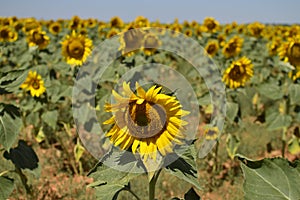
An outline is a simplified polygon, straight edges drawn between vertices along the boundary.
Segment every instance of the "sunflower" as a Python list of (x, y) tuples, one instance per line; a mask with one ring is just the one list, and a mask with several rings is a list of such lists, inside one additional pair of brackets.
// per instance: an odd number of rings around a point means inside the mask
[(217, 31), (219, 27), (219, 22), (213, 18), (211, 17), (206, 17), (203, 22), (203, 26), (205, 27), (207, 32), (209, 32), (213, 33)]
[(206, 127), (204, 130), (205, 139), (208, 140), (214, 140), (218, 138), (219, 133), (219, 129), (216, 127)]
[(50, 39), (46, 34), (46, 32), (39, 29), (33, 29), (35, 30), (31, 30), (29, 35), (27, 37), (27, 41), (29, 46), (38, 46), (39, 49), (45, 49), (49, 43)]
[(226, 69), (223, 75), (223, 79), (222, 80), (225, 84), (231, 88), (237, 88), (241, 86), (244, 86), (247, 81), (253, 76), (253, 65), (251, 62), (251, 60), (246, 57), (243, 57), (236, 61), (233, 61), (231, 65)]
[(61, 23), (57, 22), (54, 22), (50, 24), (49, 27), (49, 32), (54, 35), (57, 35), (62, 29)]
[(46, 91), (46, 88), (44, 86), (44, 82), (41, 77), (42, 76), (36, 73), (38, 72), (34, 71), (29, 71), (29, 72), (26, 79), (22, 85), (20, 87), (23, 89), (27, 91), (30, 91), (31, 96), (35, 96), (38, 97)]
[(238, 36), (235, 36), (229, 40), (228, 43), (225, 44), (222, 51), (225, 57), (228, 58), (233, 57), (239, 54), (241, 50), (243, 42), (243, 39)]
[(279, 37), (277, 37), (273, 39), (272, 38), (271, 42), (268, 43), (267, 46), (269, 50), (269, 54), (270, 56), (274, 56), (277, 55), (278, 50), (280, 47), (281, 42), (281, 38)]
[(79, 16), (73, 16), (71, 20), (69, 22), (68, 28), (71, 30), (75, 30), (79, 28), (82, 28), (84, 26), (83, 22)]
[(145, 54), (146, 55), (150, 56), (154, 54), (157, 50), (157, 48), (161, 45), (161, 41), (159, 39), (156, 35), (152, 33), (148, 33), (144, 38), (143, 44), (142, 48)]
[(0, 42), (12, 42), (16, 41), (18, 37), (18, 33), (8, 26), (3, 26), (1, 27), (0, 25)]
[(283, 43), (282, 46), (278, 49), (280, 58), (283, 59), (284, 59), (285, 62), (289, 62), (292, 65), (299, 68), (300, 66), (300, 35), (298, 35), (295, 37), (289, 38), (287, 42)]
[(260, 38), (263, 34), (264, 28), (265, 30), (265, 25), (258, 22), (256, 22), (249, 24), (247, 27), (247, 28), (250, 34), (251, 35), (258, 38), (259, 36)]
[(127, 31), (120, 37), (120, 41), (121, 45), (120, 44), (119, 50), (121, 50), (122, 55), (126, 56), (130, 56), (134, 55), (135, 52), (139, 51), (140, 48), (142, 48), (144, 39), (145, 33), (143, 30), (139, 29), (132, 29), (128, 31)]
[(34, 18), (27, 18), (26, 20), (25, 18), (24, 24), (22, 28), (23, 32), (26, 34), (30, 33), (31, 30), (37, 29), (41, 27), (40, 23)]
[(71, 65), (81, 65), (86, 61), (87, 57), (91, 54), (92, 48), (92, 40), (83, 35), (78, 34), (74, 31), (73, 30), (71, 35), (67, 35), (64, 41), (62, 41), (62, 54), (65, 58), (67, 63)]
[(149, 21), (146, 17), (142, 16), (138, 16), (138, 18), (137, 16), (133, 22), (135, 28), (149, 27), (150, 26), (150, 22)]
[(85, 27), (92, 28), (96, 27), (97, 23), (98, 23), (97, 20), (98, 19), (90, 18), (84, 21), (84, 23)]
[(118, 34), (119, 34), (120, 31), (119, 30), (115, 28), (111, 28), (108, 33), (107, 32), (106, 38), (110, 38)]
[(212, 41), (209, 41), (205, 48), (206, 51), (209, 55), (213, 57), (218, 51), (219, 47), (219, 45), (218, 41), (214, 40), (210, 40)]
[(113, 27), (117, 28), (121, 28), (125, 25), (124, 24), (121, 18), (116, 16), (114, 18), (113, 16), (110, 20), (110, 26)]
[(165, 156), (169, 153), (173, 152), (172, 147), (176, 144), (182, 144), (182, 140), (185, 136), (183, 132), (184, 126), (188, 123), (180, 118), (190, 113), (182, 109), (180, 102), (175, 97), (160, 93), (162, 87), (152, 86), (147, 92), (136, 83), (136, 93), (133, 93), (128, 83), (124, 82), (123, 85), (123, 97), (113, 90), (112, 94), (117, 104), (106, 104), (105, 109), (108, 112), (114, 112), (114, 115), (102, 124), (113, 124), (113, 127), (108, 131), (106, 135), (115, 146), (119, 146), (123, 150), (131, 150), (134, 154), (138, 152), (145, 161), (149, 157), (155, 160), (157, 155)]

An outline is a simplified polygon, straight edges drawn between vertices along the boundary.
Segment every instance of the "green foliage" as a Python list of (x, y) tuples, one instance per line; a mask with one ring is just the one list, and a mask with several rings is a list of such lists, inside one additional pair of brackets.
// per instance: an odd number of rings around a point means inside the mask
[(285, 159), (279, 158), (269, 159), (265, 159), (257, 161), (252, 161), (246, 158), (242, 157), (238, 157), (242, 162), (241, 166), (245, 177), (244, 187), (245, 197), (246, 200), (262, 200), (260, 199), (270, 200), (279, 199), (277, 200), (292, 199), (300, 199), (300, 187), (299, 189), (300, 181), (300, 164), (298, 160), (293, 163), (291, 163)]
[(0, 199), (7, 199), (12, 192), (14, 188), (14, 180), (3, 176), (0, 176)]
[(3, 112), (5, 113), (1, 116), (0, 117), (0, 144), (4, 146), (5, 149), (9, 150), (16, 140), (22, 127), (22, 122), (20, 118), (15, 116), (12, 116), (6, 112)]

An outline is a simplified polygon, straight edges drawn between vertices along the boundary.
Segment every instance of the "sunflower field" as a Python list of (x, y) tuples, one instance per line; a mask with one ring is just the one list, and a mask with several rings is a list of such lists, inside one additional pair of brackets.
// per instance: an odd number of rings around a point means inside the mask
[(0, 199), (150, 199), (181, 199), (192, 200), (203, 199), (300, 200), (300, 194), (300, 44), (300, 25), (263, 24), (259, 22), (244, 24), (235, 23), (221, 24), (212, 17), (207, 17), (202, 22), (190, 21), (168, 23), (152, 22), (141, 15), (131, 22), (124, 22), (120, 17), (113, 17), (107, 22), (92, 18), (86, 19), (75, 16), (70, 19), (40, 20), (33, 18), (0, 17)]

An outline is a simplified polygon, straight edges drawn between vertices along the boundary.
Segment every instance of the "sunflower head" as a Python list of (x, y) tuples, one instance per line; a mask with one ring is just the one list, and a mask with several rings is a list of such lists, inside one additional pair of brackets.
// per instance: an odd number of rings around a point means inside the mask
[(71, 35), (67, 35), (64, 41), (62, 41), (62, 54), (66, 60), (68, 64), (73, 65), (77, 65), (81, 66), (86, 60), (89, 55), (91, 54), (92, 50), (92, 40), (91, 40), (85, 36), (80, 34), (78, 34), (74, 31), (72, 31)]
[(206, 28), (207, 32), (209, 32), (213, 33), (217, 31), (219, 27), (219, 22), (213, 18), (211, 17), (206, 17), (203, 22), (203, 26)]
[(218, 41), (214, 40), (212, 40), (208, 42), (205, 48), (206, 52), (211, 56), (213, 57), (218, 51), (219, 47), (219, 45)]
[(284, 61), (288, 62), (292, 65), (296, 67), (299, 67), (300, 65), (300, 35), (298, 35), (295, 37), (289, 38), (288, 41), (282, 44), (278, 51), (279, 51), (279, 55)]
[(243, 42), (243, 39), (238, 36), (235, 36), (229, 40), (227, 44), (226, 42), (225, 44), (222, 51), (225, 57), (228, 58), (233, 57), (239, 54), (241, 50)]
[(42, 26), (40, 24), (36, 19), (32, 18), (27, 18), (24, 22), (23, 29), (22, 27), (23, 32), (27, 34), (30, 33), (31, 30), (38, 29)]
[(155, 34), (151, 33), (147, 33), (144, 38), (143, 45), (142, 50), (143, 48), (144, 53), (149, 56), (153, 54), (157, 51), (157, 48), (161, 45), (161, 41), (159, 39)]
[(60, 31), (61, 33), (62, 28), (61, 23), (57, 22), (54, 22), (50, 24), (49, 27), (49, 32), (54, 35), (57, 35)]
[(71, 20), (69, 22), (68, 28), (71, 30), (75, 30), (79, 28), (82, 28), (84, 26), (83, 22), (79, 16), (73, 16)]
[(204, 130), (205, 139), (208, 140), (214, 140), (218, 138), (219, 132), (218, 128), (216, 127), (206, 127)]
[(29, 46), (38, 46), (39, 49), (45, 49), (49, 43), (50, 42), (50, 38), (47, 36), (45, 31), (41, 31), (40, 29), (32, 29), (27, 37), (27, 41)]
[(38, 72), (34, 71), (29, 71), (29, 72), (26, 79), (22, 85), (20, 87), (25, 90), (28, 91), (30, 91), (31, 96), (35, 96), (38, 97), (43, 94), (46, 90), (46, 88), (44, 86), (44, 82), (41, 77), (42, 76), (36, 73)]
[(149, 21), (146, 17), (142, 16), (138, 16), (138, 18), (137, 16), (133, 22), (135, 28), (139, 28), (148, 27), (150, 26), (150, 22)]
[(107, 32), (106, 38), (110, 38), (118, 34), (119, 34), (120, 31), (119, 30), (115, 28), (111, 28), (108, 33)]
[(129, 150), (133, 153), (139, 153), (142, 158), (146, 160), (149, 157), (155, 161), (157, 155), (165, 156), (169, 153), (173, 152), (172, 147), (177, 144), (182, 144), (182, 140), (185, 136), (183, 132), (184, 126), (188, 123), (180, 118), (190, 113), (182, 109), (179, 101), (175, 97), (160, 93), (162, 88), (162, 87), (153, 86), (147, 91), (137, 84), (135, 93), (132, 91), (129, 83), (123, 82), (123, 96), (114, 91), (112, 94), (116, 102), (115, 104), (106, 104), (105, 109), (108, 112), (113, 112), (113, 116), (111, 118), (104, 122), (104, 124), (112, 124), (113, 126), (107, 133), (106, 135), (114, 146), (118, 146), (123, 150)]
[(230, 88), (237, 88), (245, 85), (245, 84), (253, 75), (253, 65), (251, 62), (251, 60), (246, 57), (243, 57), (238, 60), (232, 62), (232, 63), (225, 71), (223, 75), (223, 82)]
[(97, 23), (98, 23), (96, 19), (92, 18), (90, 18), (84, 21), (84, 26), (89, 28), (93, 28), (96, 27)]
[(251, 35), (258, 38), (258, 37), (262, 37), (263, 36), (263, 32), (265, 28), (265, 25), (258, 22), (256, 22), (249, 24), (248, 27), (247, 27), (250, 34)]
[(110, 19), (110, 26), (113, 27), (117, 28), (121, 28), (125, 25), (124, 24), (121, 18), (117, 16), (113, 17)]
[(18, 37), (18, 33), (8, 26), (3, 26), (1, 27), (0, 25), (0, 42), (12, 42), (16, 41)]

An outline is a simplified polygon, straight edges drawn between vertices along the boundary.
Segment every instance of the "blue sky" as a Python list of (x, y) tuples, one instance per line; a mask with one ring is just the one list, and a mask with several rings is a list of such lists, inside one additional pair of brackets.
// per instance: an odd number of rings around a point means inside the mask
[(0, 0), (0, 16), (35, 17), (39, 19), (53, 19), (62, 18), (67, 19), (75, 15), (85, 18), (93, 17), (102, 20), (107, 21), (113, 16), (119, 16), (125, 21), (130, 21), (139, 15), (143, 15), (153, 21), (159, 18), (161, 22), (172, 22), (176, 16), (181, 22), (184, 20), (196, 20), (200, 23), (207, 16), (212, 16), (222, 23), (228, 23), (234, 21), (240, 23), (244, 23), (258, 21), (265, 23), (300, 23), (300, 1), (296, 0), (254, 0), (250, 1), (240, 0), (212, 0), (208, 1), (200, 0), (188, 0), (184, 1), (168, 0), (125, 0), (121, 1), (111, 0), (102, 1), (98, 0), (53, 0), (49, 1), (43, 0)]

